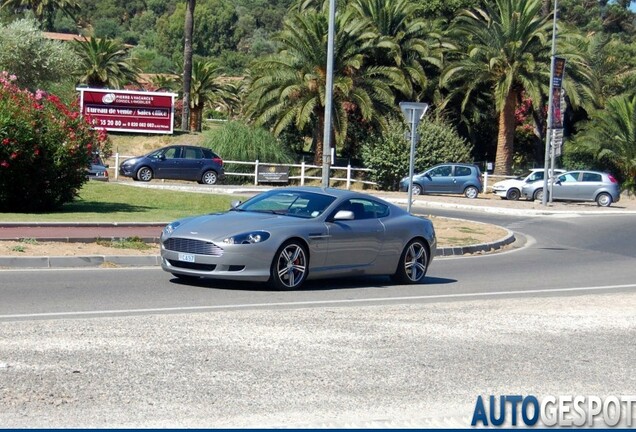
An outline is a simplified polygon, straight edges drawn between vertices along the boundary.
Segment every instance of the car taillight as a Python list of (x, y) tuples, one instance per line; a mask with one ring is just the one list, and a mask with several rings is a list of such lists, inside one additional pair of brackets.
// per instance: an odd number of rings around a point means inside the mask
[(608, 175), (608, 177), (611, 183), (618, 183), (618, 182), (612, 175)]
[(213, 160), (215, 162), (221, 166), (223, 166), (223, 160), (219, 157), (214, 157)]

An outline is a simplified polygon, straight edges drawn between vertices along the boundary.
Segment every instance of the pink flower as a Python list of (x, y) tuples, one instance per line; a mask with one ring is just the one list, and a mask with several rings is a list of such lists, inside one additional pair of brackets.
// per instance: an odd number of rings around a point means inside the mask
[(4, 159), (1, 163), (0, 161), (0, 166), (4, 168), (8, 168), (9, 167), (9, 163), (5, 160)]
[(18, 156), (17, 152), (13, 152), (10, 157), (12, 159), (16, 159)]
[(2, 144), (4, 145), (8, 145), (10, 144), (10, 140), (9, 138), (5, 138), (2, 140)]

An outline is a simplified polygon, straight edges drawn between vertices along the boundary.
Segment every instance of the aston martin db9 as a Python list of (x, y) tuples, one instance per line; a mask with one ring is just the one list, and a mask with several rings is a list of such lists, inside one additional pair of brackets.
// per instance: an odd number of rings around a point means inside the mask
[(164, 228), (161, 237), (162, 268), (182, 280), (191, 281), (202, 278), (267, 282), (274, 288), (280, 290), (298, 290), (306, 280), (342, 276), (389, 275), (396, 283), (411, 284), (422, 282), (436, 251), (436, 239), (433, 224), (429, 219), (412, 215), (399, 207), (367, 194), (331, 188), (299, 187), (275, 188), (257, 195), (242, 203), (236, 201), (228, 212), (191, 217), (172, 222)]

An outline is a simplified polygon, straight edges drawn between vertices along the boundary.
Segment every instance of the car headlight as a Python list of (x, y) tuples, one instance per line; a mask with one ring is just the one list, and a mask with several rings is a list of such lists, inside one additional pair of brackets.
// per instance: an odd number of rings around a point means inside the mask
[(164, 227), (163, 232), (164, 235), (169, 235), (173, 233), (176, 228), (180, 225), (180, 222), (172, 222)]
[(225, 238), (222, 243), (229, 244), (253, 244), (262, 242), (267, 240), (271, 235), (267, 232), (263, 231), (254, 231), (252, 232), (244, 233), (229, 237)]

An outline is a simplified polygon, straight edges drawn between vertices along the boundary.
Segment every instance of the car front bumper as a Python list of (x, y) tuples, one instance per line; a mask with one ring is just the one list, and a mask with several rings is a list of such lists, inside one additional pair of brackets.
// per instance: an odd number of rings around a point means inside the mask
[(163, 270), (175, 274), (213, 279), (238, 280), (245, 280), (257, 282), (265, 282), (269, 280), (272, 261), (274, 254), (266, 244), (260, 245), (241, 245), (225, 247), (221, 256), (206, 255), (180, 252), (166, 249), (162, 241), (161, 246), (161, 266)]

